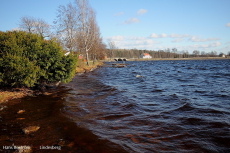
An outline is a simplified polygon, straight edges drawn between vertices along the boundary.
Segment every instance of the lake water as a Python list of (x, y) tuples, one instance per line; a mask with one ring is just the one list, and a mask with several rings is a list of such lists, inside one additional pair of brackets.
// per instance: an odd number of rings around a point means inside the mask
[(121, 68), (113, 68), (110, 63), (88, 74), (77, 76), (70, 83), (64, 86), (69, 87), (68, 93), (64, 100), (65, 107), (61, 109), (62, 113), (67, 117), (71, 119), (79, 126), (87, 129), (91, 131), (102, 139), (108, 140), (117, 144), (129, 152), (168, 152), (184, 152), (188, 153), (201, 152), (230, 152), (230, 60), (186, 60), (182, 61), (150, 61), (126, 62), (127, 67)]

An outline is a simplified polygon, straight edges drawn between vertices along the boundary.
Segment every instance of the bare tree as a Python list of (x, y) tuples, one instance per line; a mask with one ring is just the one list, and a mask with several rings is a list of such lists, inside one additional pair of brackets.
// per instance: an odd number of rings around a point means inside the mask
[(104, 51), (106, 48), (105, 44), (103, 44), (103, 40), (102, 38), (97, 36), (97, 38), (96, 38), (93, 46), (89, 53), (91, 55), (91, 59), (93, 59), (93, 64), (96, 60), (100, 59), (104, 59), (105, 57), (105, 53)]
[(19, 25), (21, 29), (30, 33), (35, 33), (40, 35), (45, 38), (45, 37), (49, 37), (50, 33), (50, 28), (49, 24), (42, 19), (38, 18), (31, 17), (27, 16), (25, 16), (21, 18)]
[(96, 38), (96, 26), (95, 17), (95, 13), (88, 3), (88, 1), (86, 0), (76, 0), (76, 3), (79, 10), (79, 24), (78, 37), (77, 37), (81, 47), (80, 49), (85, 52), (86, 55), (87, 65), (89, 65), (88, 60), (89, 62), (89, 50), (93, 47), (94, 41)]
[(173, 54), (174, 58), (177, 58), (178, 51), (177, 48), (172, 48), (172, 52), (174, 55)]
[(105, 45), (103, 45), (103, 40), (101, 36), (100, 35), (99, 28), (96, 24), (95, 26), (95, 30), (94, 28), (95, 37), (94, 41), (93, 46), (90, 51), (90, 54), (91, 52), (93, 58), (92, 58), (93, 60), (93, 64), (99, 57), (100, 59), (102, 55), (103, 57), (103, 52), (105, 48)]
[(208, 55), (207, 54), (205, 51), (201, 51), (200, 54), (203, 58), (204, 57)]
[(34, 25), (35, 19), (33, 17), (25, 16), (23, 17), (21, 17), (19, 25), (21, 29), (22, 29), (28, 32), (32, 33), (34, 30)]
[(70, 3), (66, 6), (60, 5), (57, 11), (58, 12), (57, 15), (56, 19), (54, 22), (56, 30), (56, 36), (60, 41), (64, 49), (65, 49), (72, 52), (73, 51), (77, 51), (77, 44), (76, 40), (78, 27), (78, 18), (79, 20), (78, 12), (76, 7)]
[(114, 58), (114, 52), (116, 48), (115, 42), (111, 40), (106, 40), (108, 41), (108, 45), (110, 49), (110, 59)]
[(215, 51), (211, 51), (210, 55), (213, 57), (217, 56), (217, 52)]
[(34, 25), (35, 33), (36, 33), (42, 36), (43, 38), (51, 36), (50, 35), (50, 25), (42, 19), (39, 18), (35, 20)]
[(193, 53), (195, 57), (198, 57), (200, 53), (200, 51), (196, 50), (194, 50)]
[(87, 0), (75, 0), (75, 4), (71, 4), (71, 3), (66, 6), (59, 6), (58, 13), (56, 20), (54, 22), (57, 33), (56, 37), (61, 41), (61, 43), (66, 50), (71, 51), (78, 51), (79, 53), (83, 53), (86, 55), (87, 65), (89, 65), (89, 57), (93, 57), (95, 61), (98, 49), (99, 44), (101, 45), (99, 28), (96, 22), (96, 14), (93, 9), (89, 5)]

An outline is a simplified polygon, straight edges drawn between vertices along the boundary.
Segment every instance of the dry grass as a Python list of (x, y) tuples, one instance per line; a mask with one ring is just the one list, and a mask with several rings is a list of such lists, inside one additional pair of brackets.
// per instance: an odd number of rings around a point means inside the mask
[(12, 99), (24, 97), (24, 96), (27, 94), (22, 91), (0, 91), (0, 103), (2, 103)]
[(25, 96), (33, 94), (33, 91), (27, 88), (6, 88), (4, 89), (0, 89), (0, 103), (6, 102), (13, 99), (20, 98), (24, 97)]
[(87, 63), (83, 61), (78, 61), (78, 65), (76, 69), (76, 73), (83, 73), (88, 72), (98, 67), (99, 66), (103, 65), (103, 62), (98, 61), (97, 60), (94, 64), (93, 61), (89, 61), (89, 65), (85, 64)]

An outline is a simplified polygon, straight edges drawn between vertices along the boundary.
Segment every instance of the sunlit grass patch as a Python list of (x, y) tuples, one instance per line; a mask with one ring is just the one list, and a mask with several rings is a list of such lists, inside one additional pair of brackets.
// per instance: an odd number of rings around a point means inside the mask
[(24, 96), (26, 96), (24, 95), (26, 94), (21, 91), (16, 92), (14, 91), (15, 92), (7, 91), (0, 91), (0, 103), (4, 102), (8, 100), (10, 100), (16, 98), (20, 98)]
[(78, 66), (76, 68), (76, 73), (82, 73), (91, 71), (93, 69), (97, 68), (99, 66), (103, 65), (103, 62), (99, 61), (94, 61), (96, 62), (90, 61), (89, 60), (89, 65), (86, 65), (88, 64), (84, 61), (80, 61), (79, 59), (78, 64)]

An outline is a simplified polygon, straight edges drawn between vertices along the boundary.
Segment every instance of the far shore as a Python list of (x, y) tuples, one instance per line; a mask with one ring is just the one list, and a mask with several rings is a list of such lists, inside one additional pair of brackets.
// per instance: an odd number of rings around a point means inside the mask
[[(227, 57), (194, 57), (190, 58), (156, 58), (144, 59), (138, 58), (140, 59), (126, 59), (125, 57), (126, 61), (152, 61), (167, 60), (225, 60), (230, 59), (230, 57), (226, 58)], [(103, 62), (114, 62), (114, 59), (116, 58), (111, 59), (103, 60)], [(120, 58), (123, 59), (125, 58)]]

